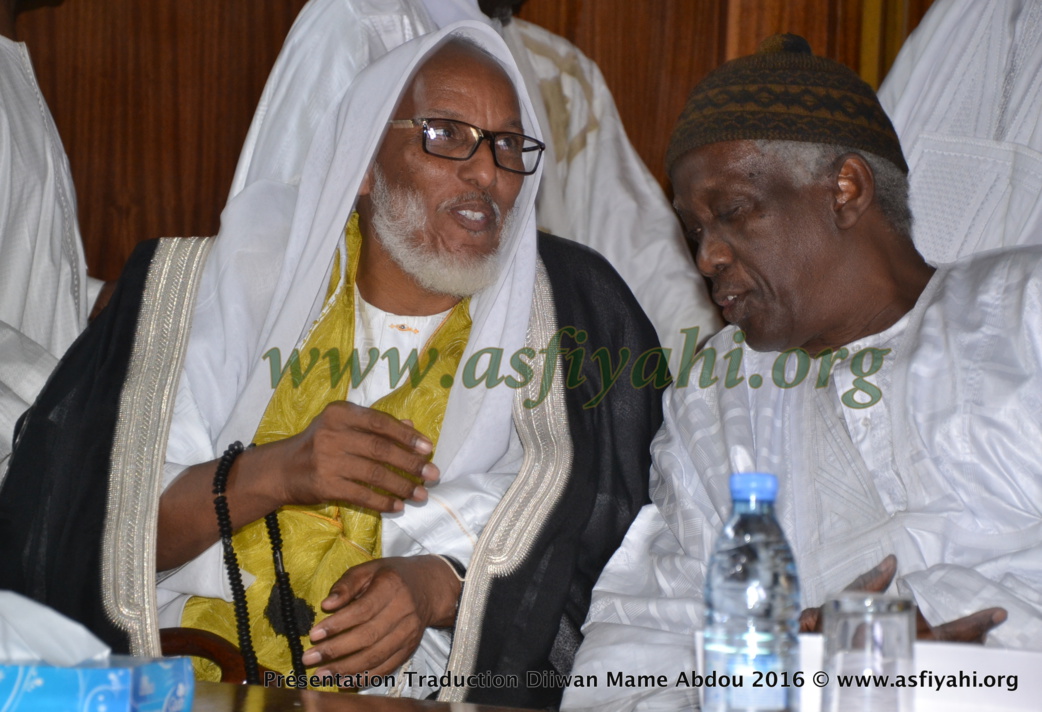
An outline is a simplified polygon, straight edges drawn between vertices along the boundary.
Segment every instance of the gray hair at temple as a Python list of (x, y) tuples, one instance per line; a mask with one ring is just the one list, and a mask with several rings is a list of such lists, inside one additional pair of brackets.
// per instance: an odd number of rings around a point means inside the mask
[(907, 174), (891, 161), (871, 152), (861, 149), (829, 144), (774, 140), (755, 140), (755, 144), (763, 152), (780, 158), (795, 186), (803, 186), (828, 177), (836, 159), (847, 153), (857, 153), (867, 162), (874, 176), (875, 190), (875, 199), (888, 222), (896, 233), (910, 239), (912, 235), (913, 217), (909, 203), (909, 182)]

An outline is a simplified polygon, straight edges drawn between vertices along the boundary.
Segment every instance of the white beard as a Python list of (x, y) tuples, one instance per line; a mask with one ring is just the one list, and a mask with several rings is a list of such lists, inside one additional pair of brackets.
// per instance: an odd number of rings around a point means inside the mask
[(500, 243), (492, 253), (482, 256), (467, 256), (443, 252), (422, 243), (417, 237), (426, 227), (426, 214), (421, 197), (416, 191), (390, 187), (379, 167), (373, 166), (373, 186), (370, 194), (373, 210), (372, 224), (377, 238), (394, 261), (423, 288), (431, 292), (462, 298), (472, 295), (494, 283), (500, 271), (502, 237), (509, 234), (516, 210), (511, 210), (503, 220), (499, 208), (494, 202), (490, 203), (499, 229)]

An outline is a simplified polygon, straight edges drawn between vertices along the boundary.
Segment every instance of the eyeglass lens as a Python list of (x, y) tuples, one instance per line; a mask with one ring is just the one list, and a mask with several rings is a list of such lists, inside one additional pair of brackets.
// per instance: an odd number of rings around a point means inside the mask
[(426, 121), (424, 134), (427, 151), (433, 155), (460, 160), (468, 159), (473, 155), (482, 139), (487, 138), (492, 144), (495, 161), (499, 166), (508, 170), (526, 174), (534, 171), (538, 165), (542, 151), (539, 142), (521, 134), (508, 132), (498, 132), (494, 134), (494, 141), (491, 134), (468, 124), (446, 119), (432, 119)]

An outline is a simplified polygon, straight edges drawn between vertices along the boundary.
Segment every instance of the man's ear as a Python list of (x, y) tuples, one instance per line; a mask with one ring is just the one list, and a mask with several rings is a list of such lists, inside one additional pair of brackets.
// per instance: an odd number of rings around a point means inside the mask
[(833, 206), (837, 227), (846, 229), (855, 225), (873, 202), (875, 189), (873, 173), (865, 159), (857, 153), (848, 153), (836, 159), (837, 170), (834, 175), (833, 194)]
[(365, 173), (360, 187), (358, 193), (358, 197), (370, 195), (372, 186), (372, 173), (373, 169), (371, 165), (370, 167)]

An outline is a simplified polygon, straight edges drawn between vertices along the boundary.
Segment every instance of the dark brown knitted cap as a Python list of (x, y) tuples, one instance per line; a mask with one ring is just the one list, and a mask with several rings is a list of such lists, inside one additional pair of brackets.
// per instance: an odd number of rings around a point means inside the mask
[(729, 61), (710, 73), (691, 93), (674, 129), (666, 157), (667, 172), (671, 172), (677, 160), (686, 152), (711, 143), (733, 140), (783, 140), (840, 145), (871, 152), (891, 161), (907, 175), (908, 170), (896, 132), (872, 89), (851, 70), (839, 62), (813, 55), (807, 41), (798, 35), (783, 34), (770, 37), (762, 42), (756, 54)]

